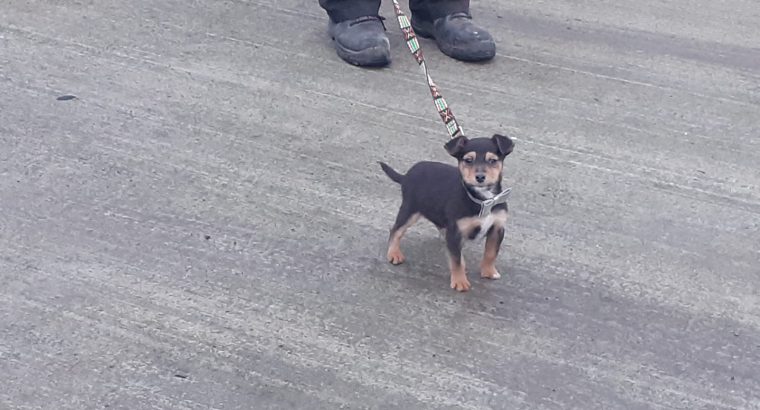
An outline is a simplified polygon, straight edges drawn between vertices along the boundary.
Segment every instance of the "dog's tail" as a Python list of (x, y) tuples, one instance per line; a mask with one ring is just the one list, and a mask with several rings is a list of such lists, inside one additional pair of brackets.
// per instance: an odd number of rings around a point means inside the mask
[(389, 178), (393, 181), (397, 183), (401, 184), (404, 179), (405, 175), (400, 174), (385, 163), (381, 162), (378, 162), (382, 169)]

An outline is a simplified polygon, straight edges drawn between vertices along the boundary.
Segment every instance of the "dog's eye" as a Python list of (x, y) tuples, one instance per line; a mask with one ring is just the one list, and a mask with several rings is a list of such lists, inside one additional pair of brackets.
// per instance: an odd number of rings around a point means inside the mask
[(464, 158), (464, 160), (463, 161), (468, 164), (472, 164), (474, 160), (472, 159), (474, 158), (467, 157), (469, 158)]
[(492, 158), (488, 160), (488, 164), (493, 165), (494, 165), (499, 161), (496, 159)]

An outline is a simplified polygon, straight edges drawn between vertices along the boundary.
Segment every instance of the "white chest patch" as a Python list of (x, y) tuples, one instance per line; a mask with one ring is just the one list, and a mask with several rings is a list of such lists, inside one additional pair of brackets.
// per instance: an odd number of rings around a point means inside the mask
[(487, 234), (489, 230), (494, 224), (497, 221), (493, 213), (489, 213), (488, 215), (482, 218), (479, 218), (480, 230), (477, 236), (476, 236), (475, 240), (480, 240), (484, 238)]
[(468, 237), (473, 230), (478, 229), (478, 234), (471, 239), (475, 240), (479, 240), (484, 238), (493, 226), (505, 227), (506, 225), (508, 215), (505, 210), (498, 210), (481, 218), (477, 217), (470, 217), (461, 219), (457, 223), (460, 231), (464, 237)]

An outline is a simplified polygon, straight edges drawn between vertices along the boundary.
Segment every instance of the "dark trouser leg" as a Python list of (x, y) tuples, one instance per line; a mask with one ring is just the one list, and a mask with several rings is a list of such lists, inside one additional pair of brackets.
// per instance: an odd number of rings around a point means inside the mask
[(353, 19), (364, 16), (374, 16), (378, 15), (381, 0), (319, 0), (319, 4), (323, 8), (334, 22), (339, 22)]
[(438, 18), (455, 13), (462, 12), (469, 12), (469, 0), (409, 0), (409, 6), (412, 13), (416, 18), (432, 21)]

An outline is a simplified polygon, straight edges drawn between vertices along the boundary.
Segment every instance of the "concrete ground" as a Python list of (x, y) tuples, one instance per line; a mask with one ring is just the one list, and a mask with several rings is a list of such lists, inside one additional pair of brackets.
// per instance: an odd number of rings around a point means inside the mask
[[(420, 222), (403, 243), (409, 263), (395, 268), (384, 261), (386, 236), (400, 200), (399, 189), (382, 174), (375, 162), (381, 159), (402, 170), (424, 158), (451, 162), (441, 147), (446, 138), (420, 74), (391, 18), (386, 21), (394, 58), (391, 68), (365, 71), (338, 61), (325, 34), (326, 19), (315, 0), (108, 0), (94, 1), (4, 0), (0, 12), (0, 409), (333, 409), (337, 408), (594, 409), (760, 409), (760, 36), (760, 7), (755, 0), (695, 1), (473, 1), (473, 14), (498, 40), (498, 57), (490, 64), (468, 65), (445, 58), (430, 41), (422, 41), (433, 75), (468, 134), (481, 137), (504, 131), (517, 139), (517, 150), (506, 161), (506, 180), (514, 188), (508, 232), (498, 264), (503, 280), (481, 281), (476, 270), (482, 244), (467, 247), (473, 291), (462, 295), (449, 289), (443, 245), (432, 225)], [(382, 14), (393, 15), (387, 1)]]

